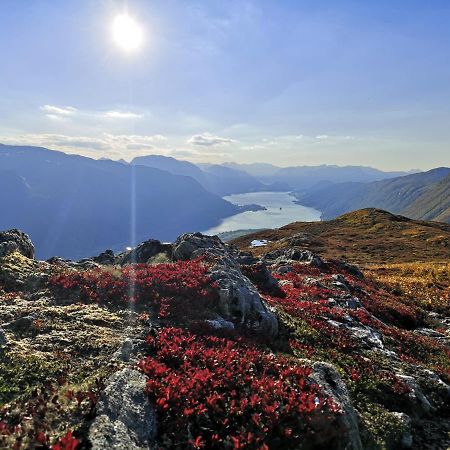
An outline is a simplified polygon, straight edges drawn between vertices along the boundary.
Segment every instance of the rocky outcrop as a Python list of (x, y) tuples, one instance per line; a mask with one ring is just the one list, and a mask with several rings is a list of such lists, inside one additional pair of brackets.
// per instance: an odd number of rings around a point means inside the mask
[(311, 265), (317, 267), (322, 267), (324, 263), (320, 257), (307, 249), (295, 248), (285, 248), (273, 251), (266, 254), (262, 259), (266, 263), (270, 265), (283, 265), (295, 263), (301, 263)]
[(218, 284), (220, 302), (219, 306), (220, 314), (223, 319), (245, 327), (267, 336), (275, 336), (278, 332), (278, 322), (275, 314), (267, 308), (254, 285), (242, 272), (236, 260), (237, 252), (225, 244), (216, 236), (205, 236), (199, 233), (193, 233), (180, 236), (173, 245), (173, 259), (178, 260), (186, 260), (202, 256), (206, 258), (211, 265), (210, 276)]
[(16, 229), (11, 229), (11, 230), (0, 232), (0, 257), (5, 257), (16, 251), (20, 253), (27, 258), (34, 259), (35, 255), (35, 251), (34, 246), (30, 239), (28, 235)]
[(152, 258), (157, 255), (162, 253), (168, 255), (166, 256), (171, 257), (172, 252), (172, 248), (171, 244), (164, 244), (157, 240), (151, 239), (140, 244), (136, 247), (132, 249), (117, 255), (116, 263), (123, 265), (133, 263), (147, 263)]
[(156, 423), (155, 412), (144, 392), (146, 383), (146, 376), (135, 370), (126, 368), (112, 375), (109, 379), (106, 387), (97, 404), (97, 415), (90, 428), (89, 437), (93, 450), (140, 450), (149, 449), (156, 433)]
[(114, 252), (109, 249), (92, 258), (94, 262), (95, 262), (102, 265), (114, 265), (115, 263), (115, 259)]
[(334, 367), (330, 364), (323, 362), (312, 363), (312, 373), (309, 377), (321, 386), (324, 393), (335, 402), (335, 404), (343, 411), (339, 418), (340, 423), (339, 427), (342, 431), (342, 433), (333, 445), (332, 449), (353, 450), (363, 450), (358, 424), (358, 418), (351, 401), (347, 388)]

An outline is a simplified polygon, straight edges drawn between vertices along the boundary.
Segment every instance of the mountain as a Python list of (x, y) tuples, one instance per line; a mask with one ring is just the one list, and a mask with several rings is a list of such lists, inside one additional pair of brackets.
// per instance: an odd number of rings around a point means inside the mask
[(368, 182), (390, 178), (406, 174), (403, 172), (384, 172), (380, 170), (369, 167), (357, 166), (345, 166), (343, 167), (331, 165), (322, 165), (320, 166), (299, 166), (282, 168), (270, 176), (264, 177), (260, 179), (265, 182), (272, 182), (281, 181), (289, 184), (294, 190), (301, 191), (305, 191), (309, 189), (313, 186), (325, 182), (331, 183), (354, 182)]
[(206, 164), (200, 168), (196, 165), (187, 161), (178, 160), (174, 158), (160, 155), (149, 155), (134, 158), (130, 164), (141, 165), (161, 169), (177, 175), (182, 175), (191, 177), (197, 181), (207, 190), (219, 196), (224, 196), (241, 193), (268, 190), (266, 186), (258, 180), (244, 171), (217, 165)]
[[(293, 246), (300, 246), (326, 258), (342, 258), (354, 263), (363, 264), (426, 261), (450, 261), (450, 225), (443, 223), (414, 220), (378, 209), (368, 208), (345, 214), (332, 220), (319, 222), (296, 222), (274, 230), (265, 230), (243, 236), (231, 241), (242, 250), (251, 252), (257, 255), (276, 249), (289, 248)], [(252, 248), (250, 243), (254, 240), (268, 241), (267, 246)]]
[(395, 213), (403, 214), (413, 218), (423, 218), (437, 220), (440, 214), (445, 218), (445, 211), (449, 201), (449, 192), (446, 188), (448, 182), (435, 186), (450, 174), (450, 168), (443, 167), (423, 172), (370, 183), (344, 183), (323, 187), (305, 194), (299, 193), (295, 194), (300, 204), (316, 208), (323, 212), (323, 218), (332, 218), (349, 211), (370, 207), (383, 209)]
[(280, 170), (280, 167), (267, 163), (255, 163), (241, 164), (233, 162), (228, 162), (226, 163), (222, 163), (221, 165), (235, 169), (244, 171), (257, 178), (261, 177), (274, 175), (276, 172)]
[(402, 213), (409, 217), (426, 220), (435, 220), (450, 223), (450, 174), (440, 181), (431, 185), (426, 191), (402, 211)]
[(55, 254), (65, 257), (77, 258), (89, 255), (108, 247), (121, 248), (152, 235), (163, 240), (172, 240), (182, 232), (199, 229), (205, 229), (218, 223), (220, 219), (238, 212), (239, 208), (207, 191), (196, 181), (190, 177), (176, 175), (157, 169), (141, 166), (131, 166), (107, 160), (96, 160), (76, 155), (69, 155), (43, 148), (0, 145), (0, 200), (3, 212), (0, 216), (0, 228), (20, 228), (30, 234), (37, 246), (39, 258), (47, 258)]

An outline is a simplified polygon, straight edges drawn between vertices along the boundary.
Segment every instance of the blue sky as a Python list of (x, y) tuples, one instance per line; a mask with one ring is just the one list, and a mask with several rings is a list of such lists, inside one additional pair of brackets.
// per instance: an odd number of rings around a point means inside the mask
[[(0, 8), (0, 142), (40, 145), (95, 157), (130, 158), (136, 155), (158, 153), (196, 161), (272, 162), (279, 165), (354, 164), (370, 165), (384, 169), (428, 168), (450, 164), (450, 1), (353, 1), (345, 0), (323, 1), (262, 1), (88, 0), (1, 0)], [(144, 44), (134, 53), (125, 53), (113, 43), (111, 27), (114, 18), (125, 9), (144, 29)]]

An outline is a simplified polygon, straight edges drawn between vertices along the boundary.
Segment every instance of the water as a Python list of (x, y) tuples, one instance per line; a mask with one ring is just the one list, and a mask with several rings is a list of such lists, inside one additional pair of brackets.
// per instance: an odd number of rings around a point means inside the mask
[(240, 205), (257, 204), (266, 207), (268, 210), (255, 212), (249, 211), (245, 212), (223, 219), (219, 225), (203, 232), (206, 234), (216, 234), (228, 231), (233, 231), (245, 229), (277, 228), (290, 223), (298, 221), (319, 221), (321, 215), (320, 211), (294, 203), (295, 198), (288, 193), (280, 192), (257, 192), (232, 195), (223, 198), (233, 203)]

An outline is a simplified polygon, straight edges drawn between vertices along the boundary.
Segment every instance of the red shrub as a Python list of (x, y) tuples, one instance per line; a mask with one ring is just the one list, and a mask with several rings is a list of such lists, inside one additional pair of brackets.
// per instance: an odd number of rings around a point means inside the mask
[(200, 336), (175, 328), (163, 328), (157, 336), (147, 338), (151, 354), (139, 364), (148, 377), (147, 392), (157, 408), (160, 441), (165, 447), (192, 448), (267, 448), (276, 443), (281, 448), (297, 448), (302, 441), (311, 437), (314, 430), (331, 420), (336, 412), (336, 406), (323, 396), (318, 386), (307, 381), (311, 369), (293, 364), (289, 361), (236, 341), (210, 336)]
[(182, 261), (171, 264), (162, 264), (150, 266), (145, 264), (138, 264), (126, 266), (113, 272), (108, 270), (97, 269), (86, 271), (66, 272), (53, 276), (49, 283), (55, 287), (77, 291), (80, 296), (80, 300), (108, 303), (131, 303), (141, 306), (152, 306), (160, 317), (166, 317), (174, 315), (184, 315), (188, 310), (190, 315), (204, 311), (206, 307), (214, 307), (216, 298), (215, 284), (211, 280), (207, 274), (208, 268), (201, 259), (189, 261)]

